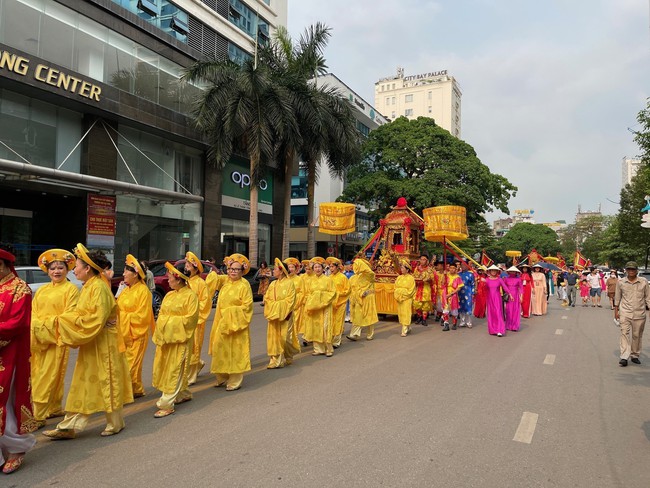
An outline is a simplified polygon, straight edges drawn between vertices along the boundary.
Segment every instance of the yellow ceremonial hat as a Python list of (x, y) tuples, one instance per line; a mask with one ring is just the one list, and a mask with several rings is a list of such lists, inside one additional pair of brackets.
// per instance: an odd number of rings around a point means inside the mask
[(174, 265), (169, 262), (165, 262), (165, 268), (170, 272), (180, 278), (188, 282), (189, 278), (189, 277), (177, 269)]
[(188, 250), (185, 257), (186, 261), (195, 266), (199, 271), (199, 273), (203, 273), (204, 267), (201, 261), (193, 252), (189, 251)]
[(274, 262), (276, 266), (280, 268), (286, 277), (290, 276), (289, 275), (288, 271), (284, 264), (279, 258), (275, 258)]
[(302, 266), (306, 268), (306, 269), (311, 267), (311, 263), (312, 264), (310, 260), (302, 260), (301, 262)]
[(320, 264), (321, 266), (325, 264), (325, 259), (319, 256), (318, 256), (311, 258), (310, 262), (312, 265), (315, 264)]
[(235, 253), (225, 258), (224, 263), (229, 266), (233, 262), (237, 262), (242, 265), (243, 271), (242, 276), (248, 273), (250, 269), (250, 263), (247, 257), (239, 253)]
[(92, 267), (102, 275), (104, 270), (91, 259), (88, 254), (88, 249), (82, 244), (79, 242), (73, 251), (76, 257), (80, 259)]
[(133, 255), (129, 254), (127, 254), (125, 262), (125, 265), (135, 269), (140, 278), (144, 280), (146, 278), (146, 274), (139, 262)]
[(325, 261), (328, 265), (334, 264), (338, 266), (341, 266), (342, 263), (341, 262), (338, 258), (330, 256), (331, 257), (326, 258)]
[(48, 268), (51, 263), (56, 261), (63, 262), (67, 267), (69, 271), (74, 268), (76, 259), (74, 255), (70, 252), (62, 249), (50, 249), (41, 254), (38, 259), (38, 266), (45, 272), (47, 272)]
[(400, 265), (405, 267), (409, 270), (412, 271), (412, 267), (411, 264), (408, 259), (404, 258), (401, 258), (399, 262)]
[(301, 264), (299, 260), (295, 258), (291, 257), (289, 257), (283, 261), (285, 265), (293, 265), (297, 268), (299, 268), (300, 264)]

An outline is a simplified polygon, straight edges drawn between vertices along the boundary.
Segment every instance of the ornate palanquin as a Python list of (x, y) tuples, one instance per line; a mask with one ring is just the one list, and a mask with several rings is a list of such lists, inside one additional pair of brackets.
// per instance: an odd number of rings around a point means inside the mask
[(373, 253), (370, 259), (372, 268), (375, 273), (375, 292), (377, 312), (381, 314), (397, 314), (397, 304), (394, 298), (394, 284), (399, 274), (399, 260), (405, 257), (410, 263), (418, 260), (420, 253), (420, 240), (424, 222), (422, 218), (409, 208), (405, 199), (400, 197), (393, 209), (380, 221), (380, 229), (359, 253), (362, 255), (373, 248)]

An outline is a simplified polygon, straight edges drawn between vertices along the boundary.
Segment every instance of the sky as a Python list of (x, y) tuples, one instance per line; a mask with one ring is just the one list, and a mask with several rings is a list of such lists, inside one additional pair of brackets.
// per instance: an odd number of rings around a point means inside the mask
[[(383, 77), (395, 75), (398, 66), (405, 68), (405, 76), (443, 70), (456, 79), (462, 91), (461, 138), (474, 147), (480, 160), (494, 173), (501, 174), (519, 188), (516, 196), (509, 201), (509, 209), (533, 209), (536, 223), (564, 220), (573, 224), (579, 204), (583, 211), (601, 209), (605, 215), (617, 214), (622, 177), (622, 158), (640, 153), (630, 130), (640, 129), (635, 117), (646, 106), (650, 91), (650, 0), (549, 0), (542, 2), (515, 0), (288, 0), (288, 30), (296, 40), (306, 27), (321, 20), (333, 30), (325, 55), (329, 69), (370, 104), (374, 104), (374, 83)], [(485, 215), (489, 222), (506, 215), (498, 211)]]

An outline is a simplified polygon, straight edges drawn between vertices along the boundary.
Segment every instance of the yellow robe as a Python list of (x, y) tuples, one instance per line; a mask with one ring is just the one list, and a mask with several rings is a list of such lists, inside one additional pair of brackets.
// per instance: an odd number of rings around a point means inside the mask
[(299, 329), (303, 319), (304, 313), (304, 306), (306, 299), (306, 297), (302, 275), (290, 275), (289, 277), (294, 285), (296, 292), (296, 296), (293, 314), (293, 323), (291, 339), (294, 349), (300, 352), (299, 338), (298, 340)]
[(31, 377), (32, 399), (34, 406), (34, 417), (38, 420), (44, 420), (51, 415), (61, 411), (64, 391), (64, 383), (69, 353), (69, 347), (57, 345), (57, 334), (56, 319), (61, 313), (73, 311), (78, 303), (79, 291), (75, 285), (66, 280), (60, 283), (51, 283), (40, 287), (34, 297), (32, 304), (31, 327)]
[(360, 260), (355, 260), (353, 270), (355, 274), (350, 279), (350, 285), (351, 291), (350, 295), (351, 311), (351, 318), (353, 326), (363, 327), (372, 325), (378, 322), (374, 284), (375, 274), (366, 263)]
[(154, 321), (151, 292), (144, 281), (139, 281), (134, 284), (123, 289), (117, 300), (119, 315), (119, 324), (126, 349), (125, 353), (130, 369), (131, 380), (134, 393), (144, 393), (144, 387), (142, 381), (142, 371), (143, 361), (148, 343), (149, 333), (154, 327)]
[(219, 296), (210, 337), (210, 353), (212, 357), (211, 374), (237, 374), (251, 370), (250, 355), (250, 340), (249, 327), (253, 314), (253, 297), (250, 285), (246, 279), (231, 280), (226, 275), (217, 275), (215, 290), (219, 290)]
[(304, 298), (303, 299), (303, 304), (300, 316), (299, 322), (297, 325), (297, 333), (305, 335), (306, 312), (303, 305), (306, 303), (310, 290), (310, 285), (315, 275), (312, 273), (306, 273), (308, 272), (298, 275), (301, 281)]
[(397, 303), (398, 318), (400, 325), (411, 325), (413, 297), (414, 296), (416, 287), (415, 280), (411, 274), (403, 274), (398, 276), (395, 282), (394, 297)]
[(267, 333), (267, 355), (272, 357), (284, 354), (287, 344), (292, 342), (288, 334), (293, 321), (292, 313), (295, 305), (296, 297), (296, 291), (292, 280), (287, 277), (272, 281), (264, 296), (265, 307), (264, 308), (264, 316), (268, 320)]
[(152, 383), (154, 387), (166, 394), (170, 394), (176, 391), (180, 380), (184, 383), (181, 389), (186, 388), (188, 379), (191, 341), (196, 329), (199, 317), (199, 301), (195, 293), (187, 285), (178, 290), (173, 290), (166, 294), (161, 305), (152, 341), (157, 345), (154, 361)]
[(133, 396), (128, 364), (125, 355), (118, 350), (118, 327), (106, 323), (117, 319), (117, 305), (109, 288), (100, 276), (94, 276), (85, 282), (80, 294), (76, 309), (62, 314), (57, 318), (58, 332), (57, 344), (80, 348), (65, 407), (66, 412), (71, 413), (91, 414), (97, 412), (111, 413), (120, 410), (124, 404), (133, 402)]
[(194, 333), (193, 346), (191, 353), (190, 365), (195, 365), (199, 364), (204, 337), (206, 323), (212, 307), (212, 302), (211, 298), (215, 293), (209, 294), (209, 288), (205, 281), (198, 274), (189, 279), (188, 284), (197, 296), (199, 301), (199, 315), (197, 327)]
[(431, 282), (434, 278), (435, 271), (431, 270), (428, 266), (423, 269), (422, 270), (419, 265), (415, 267), (413, 274), (414, 279), (417, 280), (416, 287), (416, 293), (414, 299), (414, 308), (419, 311), (428, 312), (435, 308), (432, 304), (432, 295)]
[(348, 278), (344, 274), (340, 272), (330, 275), (330, 279), (334, 282), (337, 292), (337, 299), (333, 306), (333, 336), (335, 337), (341, 335), (344, 329), (345, 314), (347, 302), (350, 292), (350, 283)]
[(309, 280), (309, 291), (306, 299), (304, 319), (304, 330), (305, 340), (312, 342), (323, 343), (331, 343), (333, 338), (333, 305), (337, 297), (337, 293), (335, 285), (329, 276), (322, 275), (318, 277), (314, 275)]

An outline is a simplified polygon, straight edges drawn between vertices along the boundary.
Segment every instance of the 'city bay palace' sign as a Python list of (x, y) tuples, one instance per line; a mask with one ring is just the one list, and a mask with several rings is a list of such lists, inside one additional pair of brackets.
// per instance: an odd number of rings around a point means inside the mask
[(30, 60), (26, 58), (7, 51), (0, 50), (0, 70), (5, 70), (10, 71), (21, 76), (31, 76), (38, 81), (68, 92), (99, 102), (102, 88), (80, 78), (76, 77), (44, 64), (37, 64), (34, 68), (30, 64)]

